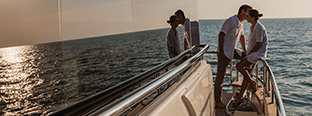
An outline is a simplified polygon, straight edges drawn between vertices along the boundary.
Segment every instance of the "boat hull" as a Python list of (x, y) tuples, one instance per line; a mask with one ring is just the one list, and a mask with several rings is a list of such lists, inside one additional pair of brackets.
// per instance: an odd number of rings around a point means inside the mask
[(214, 101), (213, 86), (212, 73), (211, 66), (205, 60), (201, 60), (194, 69), (187, 72), (181, 78), (180, 82), (177, 83), (170, 88), (158, 98), (151, 103), (151, 105), (147, 107), (142, 111), (141, 111), (139, 115), (147, 115), (168, 116), (177, 115), (181, 116), (186, 115), (205, 115), (209, 116), (214, 115)]

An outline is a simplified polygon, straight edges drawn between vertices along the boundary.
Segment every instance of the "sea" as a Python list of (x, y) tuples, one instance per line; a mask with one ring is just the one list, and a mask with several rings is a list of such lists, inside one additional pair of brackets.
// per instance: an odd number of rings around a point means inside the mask
[[(60, 109), (78, 102), (78, 101), (95, 94), (145, 71), (169, 59), (168, 58), (166, 48), (166, 34), (169, 28), (167, 28), (105, 36), (80, 39), (75, 40), (31, 45), (17, 46), (0, 48), (0, 115), (10, 116), (11, 115), (47, 115)], [(267, 61), (273, 70), (284, 104), (287, 115), (312, 115), (312, 28), (312, 18), (294, 18), (290, 19), (260, 19), (260, 21), (265, 27), (267, 31), (269, 39), (268, 56)], [(218, 34), (225, 19), (219, 20), (199, 20), (200, 39), (201, 43), (210, 45), (209, 51), (216, 51), (218, 43)], [(244, 21), (244, 32), (247, 40), (249, 33), (250, 24)], [(181, 26), (177, 28), (180, 42), (182, 45), (183, 31)], [(214, 67), (213, 71), (216, 71)]]

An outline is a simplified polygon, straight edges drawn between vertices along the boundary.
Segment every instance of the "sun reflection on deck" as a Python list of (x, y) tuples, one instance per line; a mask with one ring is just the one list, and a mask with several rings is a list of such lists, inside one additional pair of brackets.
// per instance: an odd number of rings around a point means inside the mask
[[(34, 46), (20, 46), (16, 47), (4, 48), (0, 49), (0, 92), (1, 96), (0, 100), (1, 104), (0, 110), (1, 108), (3, 115), (18, 115), (29, 112), (30, 108), (34, 108), (40, 106), (40, 104), (31, 102), (32, 101), (28, 100), (35, 96), (33, 96), (33, 88), (43, 83), (45, 81), (40, 78), (38, 73), (39, 69), (34, 62), (34, 57), (36, 57), (35, 50)], [(17, 112), (11, 112), (15, 110), (20, 110)], [(32, 112), (36, 112), (34, 109)]]

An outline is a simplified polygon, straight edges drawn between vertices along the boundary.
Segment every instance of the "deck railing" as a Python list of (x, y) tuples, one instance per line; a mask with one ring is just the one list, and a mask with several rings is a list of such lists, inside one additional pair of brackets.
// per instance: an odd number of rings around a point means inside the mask
[(269, 97), (273, 98), (271, 99), (271, 103), (275, 103), (274, 102), (275, 99), (276, 106), (276, 110), (277, 116), (286, 116), (286, 115), (283, 103), (282, 98), (279, 91), (275, 78), (275, 77), (272, 70), (266, 61), (261, 59), (262, 60), (258, 60), (263, 63), (263, 76), (265, 85), (264, 90), (265, 88), (265, 93), (269, 93), (272, 95)]
[[(207, 52), (209, 45), (198, 45), (200, 46), (195, 46), (183, 52), (178, 56), (167, 61), (139, 75), (129, 79), (119, 84), (90, 97), (87, 98), (73, 105), (60, 110), (49, 115), (57, 116), (60, 115), (96, 115), (107, 114), (116, 115), (120, 114), (124, 112), (141, 101), (149, 95), (156, 91), (157, 95), (156, 96), (160, 94), (172, 85), (171, 83), (175, 78), (179, 79), (175, 82), (178, 82), (181, 78), (182, 73), (186, 70), (192, 70), (197, 62), (201, 59), (203, 59), (203, 55), (206, 53), (212, 54), (216, 54), (216, 52)], [(279, 92), (274, 75), (270, 67), (266, 61), (260, 60), (256, 66), (256, 74), (252, 76), (255, 77), (264, 87), (264, 97), (271, 97), (271, 103), (276, 103), (276, 115), (286, 116), (285, 111), (283, 104), (282, 99)], [(224, 86), (230, 86), (233, 81), (233, 74), (232, 76), (233, 71), (236, 71), (236, 78), (239, 74), (236, 69), (237, 68), (233, 68), (233, 62), (229, 64), (230, 72), (225, 75), (230, 76), (229, 85)], [(173, 66), (186, 57), (191, 57), (177, 67)], [(192, 53), (193, 49), (197, 49), (201, 48), (201, 50), (196, 54)], [(263, 67), (259, 68), (259, 62), (263, 63)], [(208, 62), (208, 63), (216, 65), (218, 63)], [(261, 76), (258, 75), (262, 72)], [(161, 88), (165, 86), (167, 88)], [(168, 70), (171, 68), (173, 70)]]
[[(265, 60), (260, 59), (256, 65), (255, 72), (257, 74), (252, 74), (252, 76), (256, 78), (257, 83), (257, 85), (259, 81), (264, 87), (263, 88), (263, 93), (266, 95), (263, 95), (263, 99), (266, 97), (271, 97), (271, 104), (275, 102), (276, 106), (276, 110), (277, 116), (286, 116), (285, 110), (283, 104), (277, 84), (272, 70), (268, 64)], [(223, 87), (230, 87), (234, 80), (233, 80), (234, 76), (233, 77), (233, 72), (236, 71), (236, 78), (235, 80), (238, 81), (239, 73), (235, 67), (234, 69), (234, 61), (232, 61), (231, 63), (230, 61), (228, 68), (229, 68), (229, 72), (225, 74), (225, 76), (229, 76), (229, 84), (223, 84)], [(207, 51), (206, 54), (217, 54), (217, 52), (211, 51)], [(207, 62), (210, 64), (215, 65), (219, 64), (216, 62)], [(259, 68), (259, 63), (260, 61), (263, 65), (263, 67)], [(213, 73), (214, 76), (216, 76), (216, 73)], [(240, 61), (238, 60), (236, 60), (236, 63)], [(260, 73), (262, 72), (262, 74), (260, 77)]]
[[(188, 68), (195, 66), (197, 62), (201, 59), (202, 59), (202, 55), (208, 50), (209, 46), (207, 45), (206, 45), (196, 54), (179, 65), (173, 69), (165, 73), (158, 78), (133, 91), (120, 99), (113, 102), (93, 113), (90, 115), (111, 115), (109, 116), (115, 115), (119, 115), (125, 111), (151, 94), (156, 90), (161, 88), (164, 85), (168, 85), (172, 79), (180, 75), (185, 71), (188, 69), (189, 70), (193, 70)], [(180, 80), (183, 80), (187, 78), (184, 78)]]
[[(98, 93), (97, 94), (84, 99), (75, 104), (50, 114), (52, 116), (67, 115), (65, 116), (73, 115), (71, 116), (82, 115), (92, 115), (103, 114), (103, 112), (114, 115), (123, 112), (127, 109), (131, 108), (131, 106), (136, 105), (135, 103), (142, 101), (145, 96), (156, 90), (158, 95), (163, 91), (160, 85), (165, 85), (168, 87), (170, 86), (170, 82), (172, 81), (174, 77), (180, 77), (180, 74), (186, 70), (190, 70), (190, 67), (194, 66), (194, 65), (202, 56), (206, 52), (209, 47), (208, 45), (196, 45), (198, 46), (193, 46), (189, 49), (181, 53), (177, 56), (139, 75), (129, 79), (114, 86)], [(180, 66), (175, 67), (175, 64), (183, 61), (187, 57), (192, 57), (184, 61)], [(192, 52), (196, 49), (201, 49), (199, 48), (203, 48), (196, 54)], [(118, 111), (113, 113), (107, 111)], [(127, 102), (127, 103), (122, 105), (119, 103), (124, 103)], [(175, 69), (168, 70), (173, 67)]]

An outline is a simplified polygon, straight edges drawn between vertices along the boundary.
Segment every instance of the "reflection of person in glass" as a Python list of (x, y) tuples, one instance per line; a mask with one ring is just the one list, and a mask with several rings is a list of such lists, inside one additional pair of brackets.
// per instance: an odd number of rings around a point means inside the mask
[(192, 43), (189, 42), (191, 42), (190, 39), (190, 21), (189, 19), (185, 17), (184, 12), (181, 10), (177, 10), (175, 13), (176, 17), (177, 16), (179, 23), (180, 24), (182, 25), (184, 32), (183, 46), (183, 50), (185, 50), (189, 47), (187, 46), (191, 47)]
[(173, 14), (167, 22), (168, 23), (172, 26), (171, 27), (168, 31), (167, 34), (167, 48), (169, 59), (174, 57), (181, 53), (180, 45), (178, 37), (178, 33), (176, 29), (177, 28), (179, 24), (176, 16), (174, 15)]
[(251, 74), (253, 70), (255, 65), (259, 59), (265, 59), (267, 54), (268, 36), (265, 28), (258, 20), (258, 19), (263, 16), (256, 10), (249, 10), (249, 11), (246, 16), (246, 17), (247, 22), (251, 23), (250, 32), (248, 39), (248, 45), (247, 56), (236, 65), (238, 71), (242, 74), (244, 78), (242, 86), (240, 92), (236, 98), (235, 102), (234, 107), (239, 105), (242, 100), (240, 99), (248, 86), (252, 88), (252, 93), (256, 93), (257, 89), (256, 81), (251, 78)]

